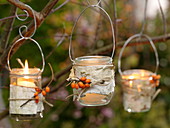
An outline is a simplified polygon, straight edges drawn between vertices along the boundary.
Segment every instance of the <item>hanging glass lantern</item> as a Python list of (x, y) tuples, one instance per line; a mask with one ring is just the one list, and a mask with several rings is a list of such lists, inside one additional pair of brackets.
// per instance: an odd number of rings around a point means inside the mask
[[(15, 117), (17, 121), (22, 120), (26, 120), (26, 121), (34, 118), (43, 117), (42, 112), (44, 109), (43, 102), (52, 107), (54, 106), (46, 101), (44, 96), (49, 92), (50, 92), (50, 88), (48, 87), (51, 82), (50, 80), (49, 84), (43, 89), (42, 90), (41, 79), (41, 75), (44, 70), (45, 65), (45, 61), (43, 53), (41, 48), (39, 44), (33, 39), (32, 38), (36, 31), (37, 26), (36, 19), (34, 12), (30, 6), (26, 5), (31, 11), (33, 16), (34, 22), (34, 30), (32, 34), (32, 35), (26, 37), (22, 34), (21, 29), (25, 27), (26, 31), (28, 30), (28, 26), (22, 25), (19, 29), (19, 33), (21, 37), (21, 38), (14, 42), (11, 47), (8, 54), (7, 62), (10, 73), (10, 88), (9, 107), (9, 113), (11, 117)], [(29, 68), (27, 60), (25, 61), (25, 65), (22, 63), (20, 59), (17, 59), (20, 64), (23, 68), (15, 68), (11, 69), (9, 59), (10, 59), (10, 55), (15, 45), (19, 45), (20, 41), (21, 42), (26, 40), (29, 40), (35, 43), (38, 47), (41, 53), (42, 59), (42, 69), (36, 68)], [(25, 21), (29, 16), (28, 12), (25, 10), (22, 11), (26, 12), (26, 17), (22, 20), (16, 13), (16, 17), (21, 21)], [(51, 69), (52, 71), (52, 67), (49, 65)]]
[[(113, 56), (115, 47), (114, 32), (113, 25), (111, 19), (105, 10), (99, 6), (98, 5), (90, 5), (82, 11), (82, 12), (76, 21), (73, 27), (70, 40), (69, 54), (70, 58), (73, 63), (73, 67), (72, 67), (70, 75), (67, 81), (71, 81), (71, 86), (73, 89), (73, 96), (74, 94), (73, 100), (75, 100), (75, 99), (81, 104), (85, 106), (98, 106), (105, 105), (109, 103), (113, 95), (115, 85), (114, 74), (115, 73), (114, 68), (112, 61)], [(98, 8), (104, 12), (107, 15), (110, 22), (113, 36), (113, 50), (112, 55), (111, 57), (107, 56), (84, 56), (73, 59), (72, 58), (71, 54), (72, 34), (78, 21), (80, 17), (88, 8), (91, 8), (94, 7)]]
[[(124, 109), (129, 112), (145, 112), (150, 110), (152, 101), (156, 97), (160, 90), (158, 89), (156, 92), (156, 88), (159, 84), (160, 75), (158, 75), (156, 74), (159, 64), (158, 54), (156, 49), (151, 39), (146, 35), (136, 34), (128, 39), (125, 43), (123, 47), (120, 52), (118, 63), (118, 68), (122, 78), (123, 97), (123, 101)], [(121, 60), (122, 54), (125, 48), (132, 39), (139, 37), (140, 37), (142, 36), (149, 40), (150, 43), (155, 53), (156, 61), (156, 69), (154, 73), (150, 71), (142, 69), (136, 69), (126, 70), (122, 72), (121, 69)]]
[[(74, 87), (72, 87), (74, 92), (74, 94), (76, 94), (74, 98), (78, 98), (77, 99), (80, 103), (81, 104), (87, 106), (97, 106), (104, 105), (109, 103), (113, 95), (115, 85), (114, 74), (114, 67), (111, 60), (113, 60), (109, 57), (105, 56), (82, 56), (84, 57), (79, 57), (75, 59), (75, 63), (73, 65), (71, 72), (70, 77), (73, 83), (78, 85), (78, 88)], [(78, 78), (77, 80), (75, 79), (74, 81), (74, 78)], [(84, 81), (83, 79), (84, 77)]]
[[(15, 117), (17, 121), (22, 120), (29, 120), (29, 119), (41, 117), (42, 119), (42, 112), (44, 109), (43, 102), (44, 98), (42, 94), (41, 77), (41, 75), (44, 69), (45, 63), (43, 54), (41, 48), (37, 42), (31, 38), (27, 37), (28, 38), (24, 37), (15, 42), (11, 48), (8, 55), (8, 65), (10, 72), (10, 84), (9, 111), (11, 117)], [(23, 39), (28, 39), (32, 41), (37, 45), (40, 50), (42, 57), (43, 63), (43, 67), (41, 70), (38, 68), (30, 68), (28, 67), (28, 63), (26, 60), (24, 65), (20, 62), (23, 68), (15, 68), (11, 69), (10, 67), (9, 60), (10, 54), (14, 46)], [(36, 94), (37, 92), (37, 96)]]

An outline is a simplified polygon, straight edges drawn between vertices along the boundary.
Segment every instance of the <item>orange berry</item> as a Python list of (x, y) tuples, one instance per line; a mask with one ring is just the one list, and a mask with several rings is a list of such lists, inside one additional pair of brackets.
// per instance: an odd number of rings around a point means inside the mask
[(151, 85), (152, 84), (156, 82), (154, 80), (150, 80)]
[(45, 89), (46, 92), (50, 92), (50, 88), (47, 86)]
[(86, 82), (85, 87), (89, 88), (87, 87), (90, 87), (90, 84), (87, 84)]
[(86, 77), (81, 77), (80, 79), (81, 81), (85, 81), (86, 79)]
[(39, 96), (36, 96), (35, 98), (35, 102), (38, 103), (39, 101)]
[(79, 87), (79, 85), (77, 84), (75, 84), (75, 88), (78, 89)]
[(74, 82), (72, 82), (71, 85), (72, 88), (75, 88), (76, 87), (76, 83)]
[(34, 96), (38, 96), (38, 94), (40, 93), (36, 92), (35, 91)]
[(90, 79), (86, 79), (85, 81), (86, 83), (90, 83), (92, 81)]
[(41, 89), (37, 87), (36, 89), (35, 87), (36, 92), (39, 92), (40, 94), (41, 90)]
[(81, 88), (84, 88), (86, 86), (82, 83), (84, 82), (78, 82), (78, 86)]
[(44, 96), (46, 95), (46, 91), (43, 90), (42, 93), (43, 97)]

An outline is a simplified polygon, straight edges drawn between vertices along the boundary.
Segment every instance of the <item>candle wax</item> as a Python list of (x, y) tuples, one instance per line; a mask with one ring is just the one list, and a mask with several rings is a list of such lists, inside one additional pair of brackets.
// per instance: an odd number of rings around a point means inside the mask
[(18, 78), (17, 81), (17, 85), (20, 86), (28, 87), (35, 88), (37, 87), (36, 84), (35, 84), (33, 79), (27, 78)]

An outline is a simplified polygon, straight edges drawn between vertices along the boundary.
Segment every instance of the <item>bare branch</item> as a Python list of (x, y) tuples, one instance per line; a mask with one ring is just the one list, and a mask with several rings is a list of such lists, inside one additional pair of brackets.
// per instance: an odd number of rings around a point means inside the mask
[[(34, 10), (37, 22), (37, 28), (40, 27), (40, 26), (48, 15), (49, 15), (51, 11), (58, 1), (59, 0), (50, 0), (48, 3), (43, 9), (40, 13), (35, 11)], [(28, 6), (25, 6), (25, 4), (17, 0), (8, 0), (9, 2), (18, 7), (21, 9), (23, 9), (27, 10), (30, 15), (32, 15), (32, 12), (30, 12), (31, 10), (26, 7)], [(24, 31), (23, 34), (26, 38), (27, 35), (27, 37), (31, 35), (33, 33), (34, 29), (34, 22), (32, 21), (29, 26), (27, 31)], [(9, 46), (7, 50), (5, 52), (0, 58), (0, 65), (2, 66), (6, 65), (6, 60), (8, 52), (11, 46)], [(16, 45), (15, 46), (12, 50), (11, 52), (11, 56), (16, 52), (19, 47), (23, 44), (24, 40), (21, 41)], [(20, 38), (20, 36), (18, 36), (12, 41), (14, 42)]]
[(51, 13), (53, 13), (58, 10), (69, 2), (71, 0), (66, 0), (66, 1), (56, 8), (51, 11)]
[(6, 109), (2, 112), (0, 114), (0, 120), (6, 117), (7, 115), (8, 117), (9, 111), (8, 107), (7, 109)]
[[(15, 21), (15, 18), (11, 18), (13, 19), (9, 19), (9, 20), (5, 22), (5, 26), (2, 36), (0, 40), (0, 54), (2, 54), (4, 50), (5, 49), (6, 49), (9, 39), (9, 37), (11, 33), (14, 21)], [(11, 7), (10, 15), (14, 15), (16, 11), (16, 7), (14, 6)]]
[[(32, 11), (28, 6), (27, 8), (26, 4), (23, 4), (25, 3), (18, 1), (20, 0), (6, 0), (15, 6), (21, 9), (22, 10), (26, 10), (31, 18), (32, 17), (33, 17)], [(36, 12), (34, 9), (33, 12), (34, 13), (36, 17), (40, 17), (38, 16), (39, 14), (39, 12)], [(37, 19), (38, 19), (39, 18), (37, 18)]]
[[(165, 35), (167, 36), (163, 35), (154, 37), (151, 38), (154, 43), (164, 42), (168, 40), (170, 40), (170, 34)], [(108, 45), (99, 49), (96, 50), (89, 54), (89, 55), (102, 53), (107, 51), (107, 52), (112, 50), (112, 44), (111, 44), (109, 45)], [(140, 40), (136, 41), (138, 40), (130, 41), (132, 42), (128, 44), (128, 46), (132, 46), (145, 44), (149, 44), (149, 41), (146, 39), (142, 39)], [(116, 47), (117, 48), (121, 48), (123, 45), (125, 41), (119, 41), (121, 42), (117, 42)]]

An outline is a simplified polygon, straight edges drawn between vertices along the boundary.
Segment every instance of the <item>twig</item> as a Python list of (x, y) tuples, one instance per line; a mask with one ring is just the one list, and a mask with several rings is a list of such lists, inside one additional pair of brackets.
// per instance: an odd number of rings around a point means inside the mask
[(68, 99), (73, 96), (77, 95), (79, 94), (70, 94), (72, 95), (68, 95), (65, 99)]
[(23, 69), (24, 67), (25, 69), (24, 63), (23, 65), (22, 61), (18, 58), (16, 59)]
[[(3, 49), (6, 49), (8, 45), (10, 35), (12, 30), (13, 24), (15, 20), (15, 18), (11, 18), (13, 19), (9, 19), (9, 20), (5, 22), (5, 28), (2, 34), (2, 36), (0, 40), (0, 54), (2, 54), (5, 50)], [(16, 7), (14, 6), (11, 7), (10, 15), (14, 15), (16, 10)]]
[(61, 8), (69, 2), (71, 0), (66, 0), (66, 1), (56, 8), (51, 11), (51, 13), (53, 13)]
[(52, 82), (54, 79), (54, 72), (52, 67), (50, 63), (48, 63), (49, 66), (52, 74), (51, 79), (51, 80), (48, 84), (47, 86), (49, 86)]
[(50, 103), (45, 100), (45, 99), (44, 97), (42, 101), (51, 107), (53, 107), (53, 104)]
[(62, 38), (61, 39), (53, 49), (46, 57), (45, 60), (49, 58), (60, 44), (65, 40), (66, 34), (63, 34)]
[[(10, 16), (0, 19), (0, 22), (11, 19), (16, 18), (16, 15), (11, 15), (13, 16)], [(19, 14), (21, 15), (17, 15), (20, 17), (26, 17), (26, 14)]]
[(34, 95), (33, 97), (29, 99), (19, 107), (22, 107), (28, 103), (28, 102), (32, 101), (35, 97)]

